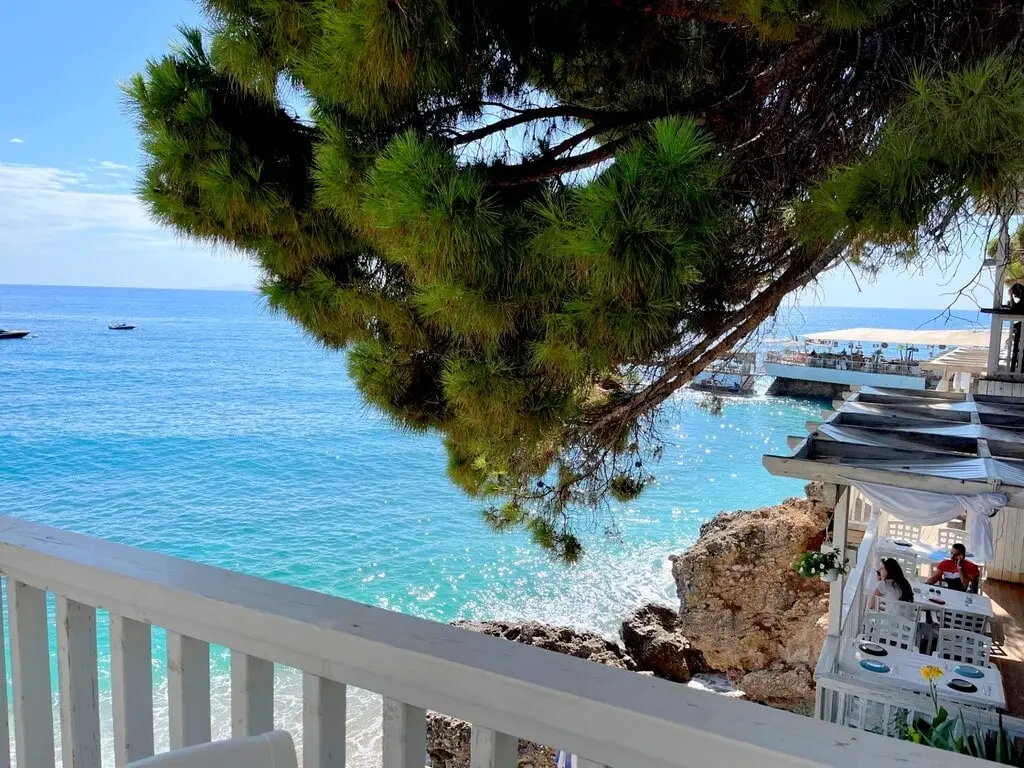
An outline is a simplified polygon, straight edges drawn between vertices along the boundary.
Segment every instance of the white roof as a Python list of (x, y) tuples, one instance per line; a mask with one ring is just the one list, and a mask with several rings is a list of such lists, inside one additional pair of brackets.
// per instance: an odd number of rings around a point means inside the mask
[(940, 371), (945, 368), (957, 372), (982, 373), (987, 372), (988, 362), (988, 350), (983, 348), (960, 347), (948, 351), (928, 361), (921, 362), (920, 367), (925, 370)]
[(987, 348), (989, 344), (989, 330), (908, 330), (873, 328), (854, 328), (850, 329), (804, 334), (804, 338), (811, 342), (822, 341), (839, 341), (856, 342), (928, 345), (941, 345), (963, 347), (980, 347)]
[(1024, 508), (1024, 400), (1004, 397), (924, 390), (903, 390), (862, 386), (821, 423), (808, 422), (809, 436), (797, 443), (792, 456), (764, 455), (763, 462), (772, 474), (844, 484), (859, 481), (951, 494), (969, 494), (1000, 490), (1006, 493), (1013, 508)]

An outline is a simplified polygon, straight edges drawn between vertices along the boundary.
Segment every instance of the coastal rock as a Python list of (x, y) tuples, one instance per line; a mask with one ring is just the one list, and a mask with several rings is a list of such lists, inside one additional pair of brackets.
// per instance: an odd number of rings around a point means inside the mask
[[(428, 711), (427, 720), (427, 752), (430, 758), (430, 768), (466, 768), (470, 762), (471, 724), (467, 722), (448, 716)], [(554, 750), (529, 742), (520, 740), (517, 768), (550, 768), (554, 765), (555, 757)]]
[[(607, 665), (633, 671), (637, 669), (637, 663), (616, 644), (596, 634), (562, 627), (553, 627), (533, 621), (517, 622), (490, 621), (486, 622), (456, 622), (456, 626), (512, 641), (523, 643)], [(427, 748), (432, 768), (468, 768), (470, 759), (471, 727), (469, 723), (443, 714), (427, 712)], [(518, 768), (550, 768), (554, 763), (554, 749), (520, 740)]]
[(776, 377), (769, 386), (767, 394), (771, 395), (831, 400), (841, 397), (843, 392), (849, 389), (850, 384), (841, 384)]
[(826, 634), (828, 585), (818, 580), (806, 579), (791, 570), (799, 553), (819, 547), (828, 518), (826, 509), (817, 499), (788, 499), (780, 505), (756, 510), (720, 514), (702, 526), (698, 540), (687, 553), (673, 557), (673, 573), (681, 605), (678, 625), (673, 629), (701, 650), (708, 667), (725, 673), (753, 700), (785, 706), (813, 698), (811, 675)]
[(755, 671), (745, 674), (736, 681), (737, 687), (744, 692), (748, 699), (779, 707), (790, 707), (800, 701), (813, 701), (815, 688), (813, 677), (813, 669), (803, 665), (789, 666), (781, 662), (773, 665), (768, 669)]
[(633, 671), (637, 669), (635, 661), (617, 644), (595, 633), (563, 627), (556, 627), (533, 621), (512, 622), (498, 621), (473, 622), (460, 620), (455, 626), (512, 641), (534, 646), (611, 666)]
[(626, 650), (635, 661), (639, 669), (651, 672), (657, 676), (679, 683), (687, 683), (694, 675), (707, 670), (707, 666), (701, 654), (680, 631), (681, 622), (678, 612), (671, 608), (652, 604), (641, 607), (624, 621), (621, 628), (621, 636)]

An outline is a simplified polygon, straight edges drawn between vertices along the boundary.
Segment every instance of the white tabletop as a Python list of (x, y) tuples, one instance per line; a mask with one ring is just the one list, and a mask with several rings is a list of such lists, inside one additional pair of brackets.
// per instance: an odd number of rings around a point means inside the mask
[[(877, 542), (877, 548), (879, 552), (910, 553), (916, 554), (920, 560), (937, 564), (949, 557), (950, 547), (941, 547), (916, 540), (911, 541), (889, 536), (879, 536)], [(972, 553), (968, 552), (967, 559), (980, 567), (984, 566), (983, 562), (974, 559)], [(908, 542), (910, 546), (905, 546)]]
[[(1006, 701), (1001, 675), (995, 667), (973, 667), (983, 673), (984, 677), (976, 679), (967, 677), (954, 671), (963, 664), (893, 647), (886, 647), (887, 655), (883, 657), (873, 656), (862, 652), (857, 647), (859, 643), (867, 641), (865, 637), (845, 641), (840, 659), (840, 671), (873, 686), (887, 685), (891, 688), (919, 693), (929, 693), (929, 683), (922, 677), (921, 670), (923, 666), (936, 666), (943, 670), (943, 676), (935, 681), (936, 691), (939, 699), (991, 709), (1005, 709)], [(977, 686), (977, 692), (967, 693), (950, 689), (946, 683), (955, 678), (963, 679)], [(889, 667), (889, 672), (875, 672), (864, 669), (859, 663), (865, 660), (880, 661)]]
[[(987, 596), (942, 588), (916, 581), (911, 583), (914, 591), (914, 603), (932, 610), (942, 609), (991, 618), (995, 617), (991, 599)], [(933, 600), (943, 601), (941, 604)]]

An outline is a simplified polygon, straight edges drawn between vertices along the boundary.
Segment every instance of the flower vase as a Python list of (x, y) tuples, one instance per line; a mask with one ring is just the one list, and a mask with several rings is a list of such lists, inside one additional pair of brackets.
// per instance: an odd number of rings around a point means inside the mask
[(833, 569), (829, 569), (824, 573), (820, 577), (821, 580), (827, 582), (833, 582), (838, 580), (839, 576), (839, 570), (834, 568)]

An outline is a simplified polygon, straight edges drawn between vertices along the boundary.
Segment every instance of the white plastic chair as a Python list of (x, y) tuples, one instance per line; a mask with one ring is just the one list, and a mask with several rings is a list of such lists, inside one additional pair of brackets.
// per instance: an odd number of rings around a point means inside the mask
[(861, 630), (870, 642), (906, 649), (916, 649), (917, 624), (893, 615), (882, 613), (878, 611), (865, 611)]
[(967, 536), (966, 531), (958, 529), (941, 528), (938, 532), (938, 547), (949, 549), (953, 544), (958, 543), (963, 544), (966, 548), (967, 544)]
[(984, 635), (988, 633), (988, 617), (970, 613), (966, 613), (954, 610), (943, 609), (941, 619), (941, 629), (974, 633)]
[(912, 543), (919, 540), (922, 532), (922, 526), (908, 523), (890, 517), (887, 527), (887, 535), (895, 539), (901, 539)]
[(214, 742), (176, 750), (131, 763), (128, 768), (297, 768), (296, 752), (290, 735), (283, 730), (243, 739)]
[(879, 551), (879, 555), (880, 559), (894, 559), (899, 563), (900, 567), (908, 581), (914, 581), (919, 574), (920, 565), (918, 555), (914, 553), (903, 550), (887, 548)]
[(980, 667), (990, 667), (991, 641), (986, 635), (955, 630), (941, 629), (938, 634), (938, 647), (932, 655), (944, 659)]
[(917, 624), (920, 619), (920, 612), (925, 609), (918, 604), (880, 597), (876, 600), (876, 608), (878, 612), (884, 613)]

